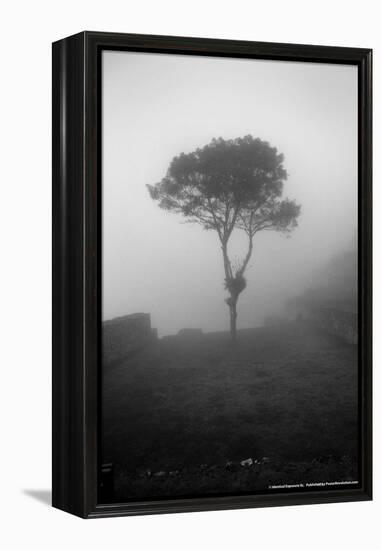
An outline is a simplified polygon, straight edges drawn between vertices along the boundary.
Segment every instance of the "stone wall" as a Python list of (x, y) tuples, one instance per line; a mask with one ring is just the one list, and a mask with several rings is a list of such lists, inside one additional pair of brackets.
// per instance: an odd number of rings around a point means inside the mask
[(150, 314), (142, 313), (134, 313), (136, 314), (127, 315), (103, 322), (102, 330), (103, 356), (103, 364), (109, 364), (126, 358), (132, 353), (138, 351), (157, 338), (157, 332), (151, 328), (151, 323)]
[(357, 314), (353, 312), (329, 308), (322, 308), (317, 312), (315, 312), (315, 321), (320, 329), (334, 335), (350, 344), (357, 345), (358, 341), (358, 331)]
[(356, 297), (323, 299), (321, 295), (310, 292), (292, 299), (286, 304), (286, 318), (301, 322), (305, 321), (311, 323), (321, 330), (333, 335), (350, 344), (357, 345), (358, 341), (358, 325), (357, 302)]

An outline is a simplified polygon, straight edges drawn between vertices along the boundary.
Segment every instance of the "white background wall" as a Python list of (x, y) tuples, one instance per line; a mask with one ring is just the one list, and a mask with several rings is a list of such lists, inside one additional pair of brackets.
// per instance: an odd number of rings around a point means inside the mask
[[(1, 174), (0, 229), (1, 247), (0, 292), (1, 322), (0, 447), (0, 500), (1, 514), (0, 543), (3, 548), (111, 548), (222, 549), (240, 548), (287, 549), (376, 548), (380, 524), (379, 478), (376, 467), (375, 502), (327, 505), (83, 521), (53, 509), (30, 495), (27, 491), (46, 491), (50, 488), (51, 314), (51, 181), (51, 96), (51, 42), (82, 30), (111, 31), (350, 46), (375, 48), (375, 94), (381, 64), (378, 49), (381, 45), (377, 3), (371, 0), (355, 1), (323, 0), (313, 2), (294, 0), (243, 1), (179, 0), (102, 0), (21, 1), (3, 4), (0, 22), (0, 90)], [(377, 215), (381, 193), (377, 185), (378, 158), (375, 154), (375, 249), (381, 236), (381, 217)], [(375, 286), (375, 341), (380, 327), (380, 290)], [(379, 151), (379, 115), (375, 114), (375, 152)], [(375, 280), (380, 279), (380, 253), (375, 255)], [(375, 463), (380, 459), (380, 438), (376, 437)], [(377, 369), (378, 348), (375, 352), (376, 390), (378, 382)], [(375, 418), (381, 413), (380, 403), (376, 403)]]

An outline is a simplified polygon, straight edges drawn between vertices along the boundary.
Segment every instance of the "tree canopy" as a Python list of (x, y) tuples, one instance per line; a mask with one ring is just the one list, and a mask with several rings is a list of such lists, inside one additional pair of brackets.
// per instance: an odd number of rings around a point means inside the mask
[(291, 231), (297, 224), (296, 219), (301, 209), (293, 200), (280, 200), (283, 190), (283, 183), (287, 178), (287, 173), (283, 166), (284, 156), (266, 142), (249, 136), (232, 140), (213, 139), (211, 143), (188, 154), (182, 153), (173, 159), (165, 177), (155, 185), (148, 185), (150, 195), (163, 209), (182, 214), (188, 221), (200, 224), (207, 230), (216, 230), (221, 241), (228, 240), (235, 226), (252, 236), (261, 230)]

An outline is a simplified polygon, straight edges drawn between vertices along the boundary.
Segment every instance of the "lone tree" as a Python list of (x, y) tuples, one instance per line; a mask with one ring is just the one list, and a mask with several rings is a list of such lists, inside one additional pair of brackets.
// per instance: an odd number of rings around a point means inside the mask
[[(297, 219), (300, 213), (300, 207), (294, 200), (280, 199), (287, 173), (283, 166), (284, 156), (266, 142), (249, 135), (235, 140), (213, 139), (211, 143), (188, 154), (182, 153), (173, 159), (164, 178), (156, 184), (147, 186), (152, 199), (158, 201), (159, 207), (172, 212), (182, 214), (188, 222), (200, 224), (205, 230), (216, 230), (221, 246), (225, 276), (225, 287), (229, 295), (226, 300), (230, 314), (230, 330), (232, 339), (236, 340), (237, 306), (238, 298), (246, 286), (245, 272), (253, 252), (253, 238), (257, 232), (272, 230), (289, 234), (297, 225)], [(242, 230), (247, 236), (247, 252), (237, 264), (233, 266), (228, 254), (228, 243), (234, 229)]]

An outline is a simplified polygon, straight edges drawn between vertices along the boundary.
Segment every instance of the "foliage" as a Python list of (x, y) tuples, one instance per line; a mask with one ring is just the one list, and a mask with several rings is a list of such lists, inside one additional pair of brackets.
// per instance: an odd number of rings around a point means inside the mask
[(235, 226), (241, 229), (252, 236), (258, 231), (270, 229), (285, 232), (291, 231), (297, 224), (296, 220), (301, 208), (293, 201), (280, 199), (283, 189), (283, 183), (288, 177), (283, 165), (283, 155), (278, 153), (276, 148), (272, 147), (266, 142), (250, 136), (225, 141), (223, 138), (213, 139), (211, 143), (188, 154), (183, 153), (173, 159), (165, 177), (155, 185), (148, 185), (151, 197), (158, 202), (161, 208), (181, 214), (191, 222), (200, 224), (207, 230), (216, 230), (221, 240), (227, 242)]

